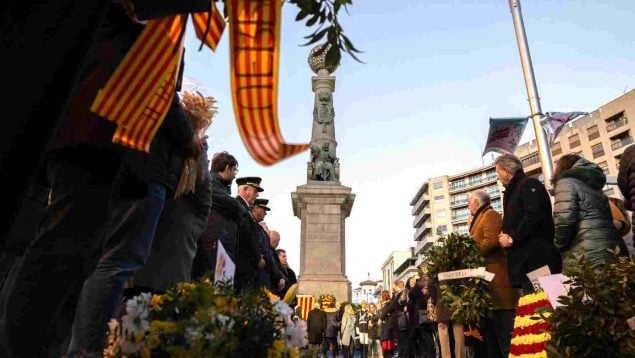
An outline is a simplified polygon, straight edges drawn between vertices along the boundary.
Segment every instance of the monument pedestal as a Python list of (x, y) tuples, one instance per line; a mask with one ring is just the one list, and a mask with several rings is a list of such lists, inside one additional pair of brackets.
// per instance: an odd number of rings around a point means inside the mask
[(345, 274), (345, 220), (350, 214), (355, 196), (348, 187), (334, 181), (315, 181), (309, 180), (306, 185), (298, 186), (292, 197), (294, 215), (301, 220), (301, 248), (299, 281), (299, 294), (312, 294), (317, 300), (321, 294), (333, 294), (338, 302), (350, 301), (352, 296), (351, 285)]

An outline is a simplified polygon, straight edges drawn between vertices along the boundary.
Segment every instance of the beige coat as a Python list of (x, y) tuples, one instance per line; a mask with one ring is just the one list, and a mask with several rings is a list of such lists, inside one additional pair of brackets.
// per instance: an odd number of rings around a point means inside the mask
[(495, 274), (495, 276), (489, 286), (494, 309), (513, 309), (517, 306), (518, 297), (516, 291), (511, 285), (508, 274), (507, 265), (507, 259), (503, 250), (499, 243), (498, 239), (502, 226), (502, 216), (488, 205), (473, 219), (470, 228), (470, 234), (477, 243), (480, 251), (486, 261), (486, 270)]

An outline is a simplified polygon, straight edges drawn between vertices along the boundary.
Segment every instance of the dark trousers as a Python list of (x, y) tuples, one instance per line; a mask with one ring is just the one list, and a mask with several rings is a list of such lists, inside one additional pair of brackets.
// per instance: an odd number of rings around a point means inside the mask
[(333, 356), (334, 357), (338, 355), (339, 353), (339, 349), (336, 337), (324, 337), (323, 354), (326, 357), (329, 346), (332, 346)]
[[(7, 280), (2, 293), (2, 309), (0, 319), (0, 355), (6, 357), (46, 357), (54, 339), (69, 332), (60, 332), (59, 323), (61, 314), (74, 311), (78, 291), (85, 278), (93, 272), (102, 246), (112, 231), (108, 228), (121, 226), (139, 200), (121, 198), (119, 194), (122, 171), (119, 161), (107, 162), (94, 158), (92, 163), (80, 163), (60, 160), (49, 162), (48, 175), (52, 182), (51, 203), (45, 210), (35, 238), (24, 254), (20, 264)], [(63, 321), (72, 321), (72, 315), (64, 314)], [(28, 336), (28, 344), (23, 340)]]
[(397, 334), (397, 339), (396, 341), (397, 345), (397, 349), (399, 353), (399, 357), (413, 357), (411, 348), (410, 335), (410, 328), (405, 328), (400, 327)]
[(69, 349), (69, 355), (78, 354), (82, 352), (99, 353), (103, 351), (106, 341), (107, 325), (110, 319), (117, 317), (125, 284), (143, 267), (149, 255), (160, 216), (166, 200), (166, 187), (156, 182), (151, 182), (148, 188), (148, 194), (130, 213), (127, 220), (114, 230), (104, 248), (97, 266), (92, 274), (84, 282), (78, 303), (72, 330), (72, 337)]
[(513, 323), (515, 316), (515, 312), (512, 308), (505, 310), (492, 310), (484, 319), (484, 334), (485, 342), (487, 346), (488, 358), (499, 358), (508, 356), (511, 344), (511, 339), (513, 328)]

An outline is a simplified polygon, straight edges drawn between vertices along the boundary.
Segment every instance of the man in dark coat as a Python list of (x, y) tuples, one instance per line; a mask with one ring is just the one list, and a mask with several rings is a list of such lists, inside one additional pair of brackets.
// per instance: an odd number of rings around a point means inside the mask
[(259, 198), (255, 200), (252, 210), (252, 215), (258, 224), (258, 233), (260, 249), (261, 252), (265, 261), (265, 267), (261, 269), (258, 269), (258, 282), (259, 286), (267, 288), (271, 290), (284, 288), (285, 281), (275, 258), (276, 254), (270, 243), (270, 237), (267, 231), (266, 226), (262, 225), (267, 212), (271, 210), (267, 205), (269, 201), (268, 199), (261, 199)]
[(260, 186), (261, 178), (257, 177), (243, 177), (235, 179), (238, 186), (238, 194), (236, 198), (242, 209), (238, 225), (239, 233), (239, 238), (237, 254), (235, 285), (238, 291), (245, 289), (256, 287), (257, 275), (257, 270), (265, 267), (265, 262), (262, 254), (260, 250), (260, 243), (258, 233), (259, 226), (253, 217), (251, 209), (260, 192), (265, 190)]
[(287, 255), (285, 249), (277, 249), (276, 252), (281, 264), (282, 273), (286, 278), (285, 286), (280, 292), (280, 297), (284, 299), (284, 297), (291, 286), (297, 283), (296, 273), (289, 267), (287, 260)]
[(499, 237), (499, 243), (507, 252), (509, 277), (512, 285), (517, 288), (522, 288), (526, 293), (533, 292), (533, 286), (526, 275), (530, 272), (546, 265), (548, 266), (552, 274), (561, 272), (562, 261), (553, 243), (554, 233), (554, 227), (551, 202), (547, 191), (542, 183), (536, 179), (526, 176), (523, 170), (522, 163), (516, 156), (505, 154), (498, 157), (495, 162), (496, 171), (499, 179), (505, 187), (503, 202), (504, 208), (502, 231)]
[(313, 309), (308, 313), (307, 321), (308, 341), (311, 349), (317, 351), (319, 347), (323, 342), (327, 323), (327, 317), (325, 312), (320, 309), (318, 304), (314, 304)]
[(231, 259), (235, 264), (237, 259), (238, 223), (242, 210), (239, 203), (231, 195), (231, 186), (238, 171), (238, 163), (234, 156), (225, 151), (214, 154), (211, 166), (212, 194), (212, 204), (207, 222), (207, 226), (204, 232), (198, 240), (198, 247), (192, 270), (192, 278), (199, 278), (208, 273), (214, 272), (216, 260), (218, 242), (220, 242)]

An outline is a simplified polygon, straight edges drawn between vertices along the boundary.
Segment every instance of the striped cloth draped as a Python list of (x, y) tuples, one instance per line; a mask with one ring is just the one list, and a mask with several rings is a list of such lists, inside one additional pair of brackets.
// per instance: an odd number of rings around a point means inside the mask
[(282, 136), (278, 121), (278, 111), (277, 100), (278, 90), (280, 30), (282, 0), (227, 0), (230, 33), (231, 77), (232, 97), (237, 124), (241, 137), (251, 156), (261, 165), (271, 165), (309, 148), (309, 144), (286, 144)]
[[(91, 111), (111, 121), (115, 122), (118, 126), (113, 137), (113, 142), (136, 150), (148, 152), (152, 139), (163, 122), (171, 104), (175, 89), (177, 75), (182, 53), (185, 25), (188, 15), (175, 15), (147, 21), (144, 29), (106, 84), (98, 93), (91, 107)], [(225, 25), (223, 18), (212, 0), (210, 12), (196, 13), (192, 15), (197, 37), (212, 50), (216, 49)]]

